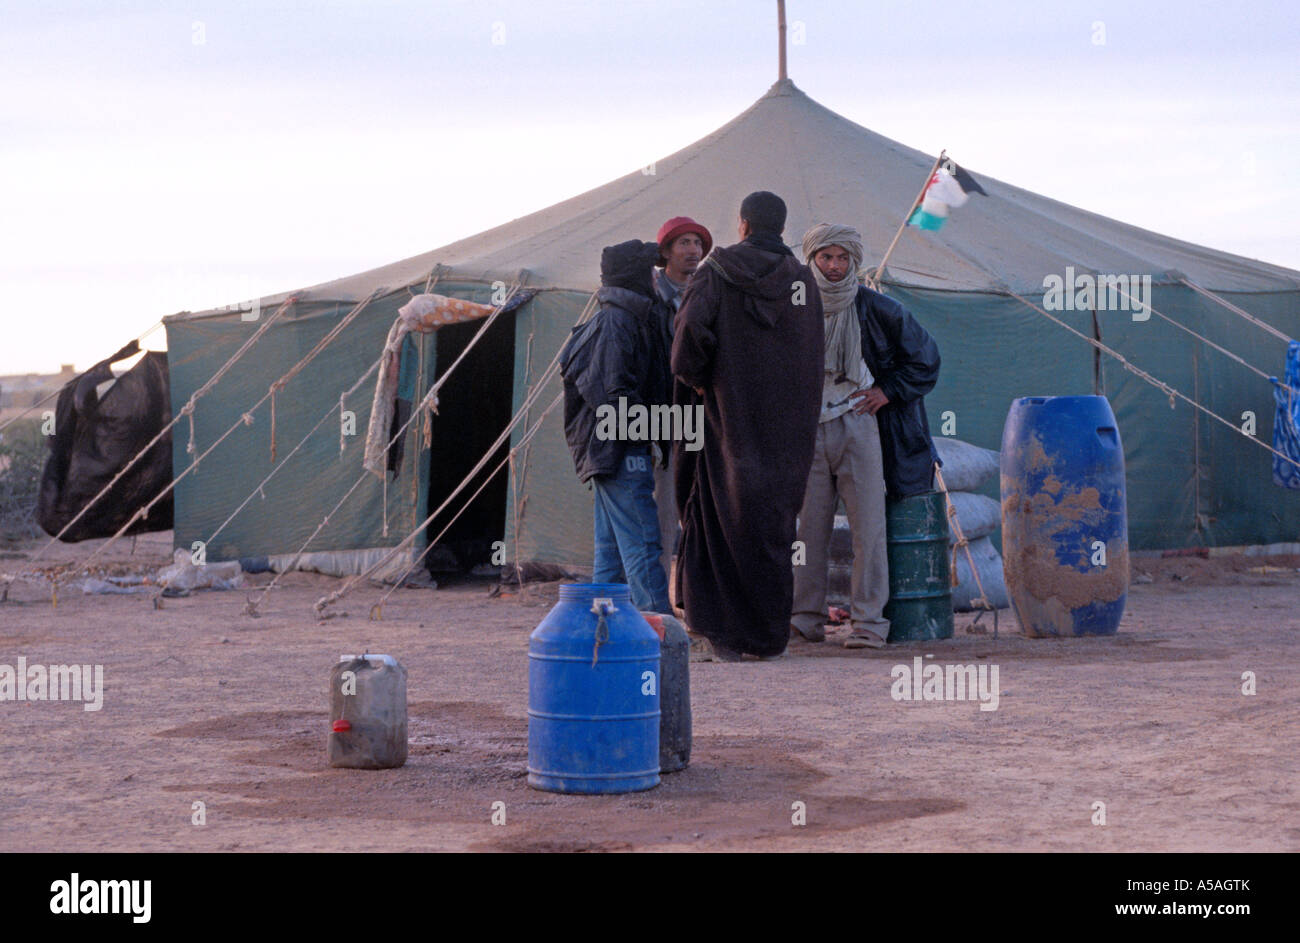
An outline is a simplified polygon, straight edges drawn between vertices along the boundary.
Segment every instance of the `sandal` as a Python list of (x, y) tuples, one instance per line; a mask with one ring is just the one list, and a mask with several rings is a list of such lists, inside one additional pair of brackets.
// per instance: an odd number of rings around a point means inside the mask
[(848, 649), (861, 649), (866, 648), (877, 649), (885, 647), (886, 640), (874, 632), (864, 629), (856, 630), (845, 639), (844, 647)]

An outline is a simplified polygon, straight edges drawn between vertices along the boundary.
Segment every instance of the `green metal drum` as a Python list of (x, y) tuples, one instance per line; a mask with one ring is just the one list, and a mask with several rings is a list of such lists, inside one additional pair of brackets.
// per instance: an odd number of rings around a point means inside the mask
[(884, 609), (884, 616), (891, 621), (888, 642), (913, 641), (952, 638), (954, 630), (948, 551), (949, 531), (944, 493), (938, 491), (886, 502), (887, 544), (890, 598)]

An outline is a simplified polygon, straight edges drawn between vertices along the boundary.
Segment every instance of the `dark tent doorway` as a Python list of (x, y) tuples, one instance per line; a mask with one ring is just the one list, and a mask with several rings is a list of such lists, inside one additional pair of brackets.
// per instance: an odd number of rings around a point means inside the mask
[[(432, 419), (428, 504), (430, 514), (437, 509), (466, 477), (511, 420), (515, 346), (515, 312), (500, 315), (439, 390), (439, 412)], [(443, 578), (457, 572), (466, 573), (476, 566), (492, 563), (493, 543), (504, 538), (509, 468), (500, 471), (452, 525), (426, 557), (428, 569)], [(444, 375), (482, 325), (479, 321), (446, 325), (436, 331), (436, 378)], [(488, 463), (427, 527), (426, 539), (432, 541), (509, 452), (508, 440), (494, 453)]]

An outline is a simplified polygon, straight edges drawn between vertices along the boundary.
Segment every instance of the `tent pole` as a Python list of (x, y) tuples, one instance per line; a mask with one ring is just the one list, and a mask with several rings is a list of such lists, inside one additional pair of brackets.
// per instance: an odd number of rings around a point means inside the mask
[[(421, 468), (425, 454), (429, 454), (430, 467), (432, 464), (431, 417), (427, 413), (418, 421), (416, 426), (430, 436), (430, 444), (425, 447), (423, 439), (417, 432), (413, 449), (409, 450), (413, 457), (413, 467), (410, 479), (410, 508), (418, 510), (421, 488), (428, 486), (428, 478), (422, 480)], [(430, 339), (430, 335), (420, 335), (416, 340), (418, 352), (416, 386), (417, 395), (423, 397), (426, 378), (426, 348)], [(432, 341), (436, 350), (437, 336), (435, 331), (432, 335)], [(431, 478), (432, 470), (431, 466), (428, 472)], [(427, 532), (422, 535), (427, 540), (428, 536)]]
[(901, 223), (892, 240), (874, 271), (868, 274), (867, 280), (874, 290), (879, 290), (879, 285), (888, 259), (907, 225), (908, 220), (915, 209), (920, 204), (932, 178), (946, 156), (946, 149), (941, 151), (927, 175), (920, 191), (904, 215)]
[[(1201, 537), (1202, 517), (1200, 501), (1200, 482), (1201, 478), (1200, 455), (1200, 439), (1199, 416), (1193, 409), (1194, 476), (1193, 482), (1194, 488), (1194, 501), (1193, 514), (1194, 534), (1199, 541)], [(1191, 353), (1193, 370), (1193, 398), (1199, 403), (1199, 365), (1197, 351), (1194, 346)]]
[(787, 78), (786, 35), (785, 0), (777, 0), (778, 12), (779, 58), (779, 80), (784, 82)]
[[(1101, 380), (1101, 349), (1093, 348), (1093, 373), (1094, 395), (1104, 395)], [(1101, 341), (1100, 327), (1095, 302), (1092, 312), (1093, 335), (1095, 340)]]

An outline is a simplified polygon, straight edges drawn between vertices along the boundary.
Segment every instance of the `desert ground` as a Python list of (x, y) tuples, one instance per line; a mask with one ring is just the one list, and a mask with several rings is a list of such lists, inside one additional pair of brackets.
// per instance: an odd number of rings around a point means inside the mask
[[(340, 582), (317, 574), (290, 573), (254, 618), (243, 614), (246, 600), (271, 574), (249, 575), (244, 589), (202, 592), (153, 607), (148, 595), (88, 595), (64, 585), (54, 607), (47, 585), (20, 579), (0, 606), (0, 664), (102, 664), (103, 709), (91, 713), (73, 701), (0, 701), (0, 842), (10, 851), (933, 851), (1300, 851), (1300, 624), (1300, 557), (1135, 558), (1126, 614), (1114, 638), (1027, 639), (1006, 609), (995, 640), (990, 619), (959, 615), (954, 639), (848, 651), (837, 642), (796, 642), (779, 661), (691, 665), (695, 749), (690, 766), (647, 792), (600, 798), (535, 792), (527, 782), (527, 637), (557, 597), (553, 582), (490, 599), (490, 579), (394, 592), (377, 622), (366, 616), (385, 588), (363, 584), (334, 608), (339, 617), (319, 622), (311, 605)], [(340, 654), (361, 650), (394, 654), (408, 669), (410, 756), (404, 768), (380, 771), (336, 770), (327, 766), (328, 671)], [(975, 701), (906, 702), (891, 698), (891, 668), (921, 656), (927, 663), (999, 666), (998, 709), (983, 711)], [(105, 557), (110, 571), (138, 571), (170, 562), (171, 534), (121, 541)], [(43, 542), (0, 545), (0, 572), (17, 573)], [(84, 560), (95, 543), (52, 548), (39, 566)], [(504, 802), (505, 824), (493, 824), (493, 803)], [(1255, 694), (1243, 694), (1245, 672), (1253, 673)], [(203, 802), (204, 824), (195, 824), (195, 802)]]

